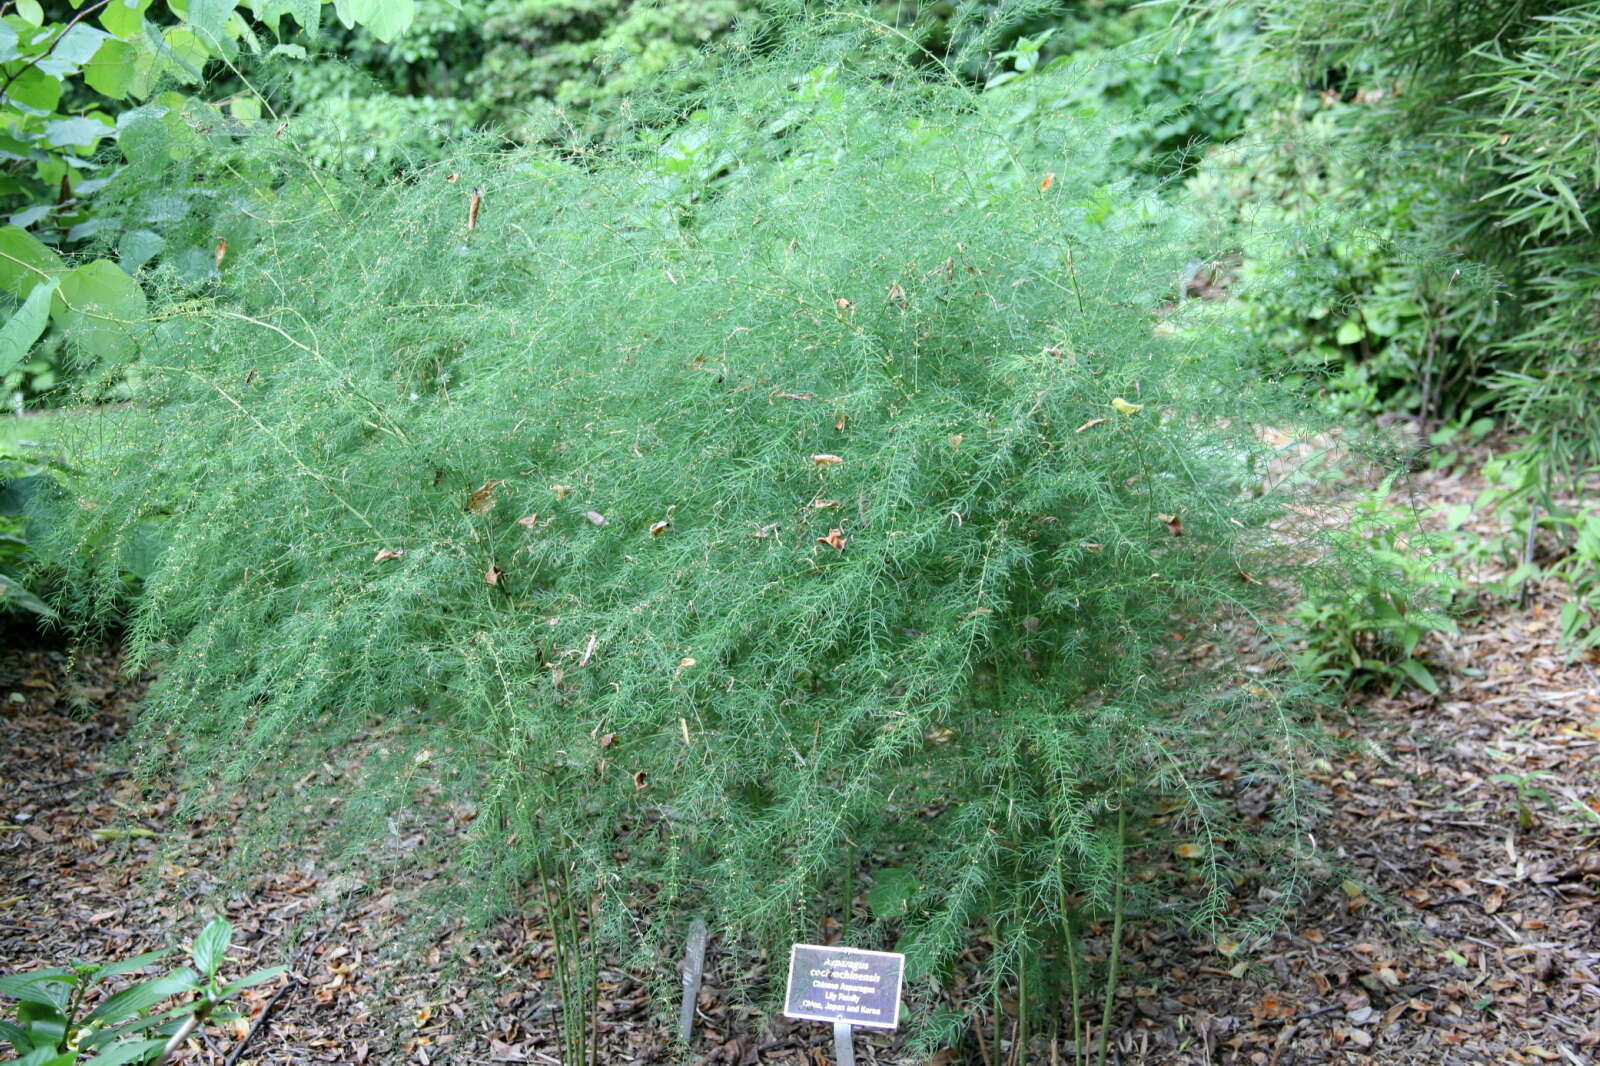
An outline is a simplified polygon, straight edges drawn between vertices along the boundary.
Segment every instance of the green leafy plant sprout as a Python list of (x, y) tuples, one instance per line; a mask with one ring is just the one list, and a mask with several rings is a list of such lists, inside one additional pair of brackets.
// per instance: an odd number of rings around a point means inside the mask
[(189, 949), (190, 965), (138, 980), (88, 1007), (96, 992), (114, 978), (141, 973), (161, 961), (170, 953), (162, 950), (107, 964), (73, 963), (68, 966), (35, 970), (0, 977), (0, 998), (15, 1001), (10, 1019), (0, 1020), (0, 1041), (11, 1045), (16, 1066), (115, 1066), (164, 1063), (194, 1031), (207, 1022), (235, 1019), (226, 1005), (245, 989), (274, 979), (286, 972), (282, 965), (259, 970), (229, 982), (219, 976), (232, 935), (231, 924), (219, 917), (208, 924), (195, 938)]
[(1347, 687), (1412, 684), (1431, 694), (1439, 693), (1439, 683), (1415, 652), (1428, 633), (1458, 631), (1448, 611), (1456, 596), (1467, 588), (1461, 578), (1448, 569), (1447, 538), (1423, 532), (1414, 510), (1389, 503), (1398, 474), (1390, 474), (1377, 489), (1359, 498), (1346, 527), (1333, 535), (1332, 544), (1347, 562), (1340, 583), (1306, 582), (1304, 596), (1293, 608), (1294, 633), (1302, 648), (1295, 661), (1304, 673)]

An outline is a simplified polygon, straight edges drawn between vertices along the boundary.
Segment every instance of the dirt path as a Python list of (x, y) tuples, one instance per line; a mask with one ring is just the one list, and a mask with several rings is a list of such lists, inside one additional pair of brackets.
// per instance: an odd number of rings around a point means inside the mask
[[(1500, 606), (1469, 622), (1432, 652), (1447, 689), (1438, 699), (1413, 692), (1367, 700), (1329, 727), (1355, 742), (1315, 771), (1311, 785), (1328, 809), (1317, 834), (1330, 864), (1322, 888), (1272, 941), (1229, 956), (1179, 933), (1133, 929), (1125, 944), (1114, 1061), (1162, 1066), (1365, 1064), (1384, 1066), (1543, 1063), (1596, 1066), (1600, 1040), (1600, 687), (1593, 664), (1566, 661), (1555, 644), (1554, 601), (1546, 596), (1526, 612)], [(115, 653), (10, 648), (0, 652), (0, 704), (9, 741), (0, 755), (0, 973), (75, 956), (105, 960), (164, 945), (193, 932), (220, 902), (239, 931), (239, 966), (291, 962), (298, 980), (252, 991), (257, 1028), (234, 1063), (560, 1062), (549, 945), (535, 916), (507, 921), (476, 942), (452, 926), (422, 945), (405, 940), (406, 917), (434, 872), (421, 860), (374, 884), (330, 873), (311, 845), (222, 902), (212, 875), (230, 847), (225, 816), (209, 826), (171, 829), (172, 797), (142, 795), (106, 758), (144, 679), (122, 675)], [(701, 1006), (696, 1062), (819, 1065), (828, 1061), (823, 1027), (786, 1022), (726, 1001), (714, 949)], [(670, 1046), (642, 983), (608, 969), (601, 975), (600, 1063), (666, 1063)], [(248, 1025), (192, 1043), (185, 1062), (223, 1064)], [(885, 1036), (860, 1040), (861, 1062), (905, 1062)], [(935, 1061), (996, 1064), (993, 1047), (947, 1052)], [(471, 821), (470, 807), (430, 830), (448, 837)], [(1072, 1062), (1037, 1041), (1030, 1062)]]

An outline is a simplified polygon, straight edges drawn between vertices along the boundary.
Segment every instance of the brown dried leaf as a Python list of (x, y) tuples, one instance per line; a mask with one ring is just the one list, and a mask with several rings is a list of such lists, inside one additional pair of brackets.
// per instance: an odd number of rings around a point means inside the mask
[(613, 731), (602, 735), (599, 739), (599, 746), (603, 749), (610, 749), (615, 743), (617, 734)]
[(532, 529), (536, 528), (540, 517), (536, 512), (517, 520), (517, 524), (525, 528)]
[(633, 780), (636, 791), (643, 791), (648, 788), (648, 776), (645, 770), (638, 770), (633, 775)]
[(476, 490), (470, 494), (465, 510), (476, 515), (484, 515), (492, 511), (495, 506), (495, 490), (502, 482), (498, 480), (491, 480), (486, 482)]
[(1093, 427), (1107, 422), (1109, 420), (1104, 417), (1097, 417), (1086, 422), (1077, 428), (1074, 432), (1080, 434)]
[(484, 574), (484, 580), (487, 585), (498, 587), (504, 577), (506, 572), (496, 565), (491, 564)]
[(838, 465), (843, 463), (842, 457), (828, 453), (817, 453), (810, 456), (812, 462), (819, 467), (824, 466)]
[(1055, 177), (1054, 172), (1047, 172), (1044, 176), (1040, 184), (1039, 188), (1041, 192), (1048, 191), (1053, 184)]
[(837, 551), (842, 552), (848, 540), (842, 534), (842, 530), (838, 528), (834, 528), (829, 531), (828, 536), (815, 538), (817, 542), (832, 547)]
[(571, 486), (562, 484), (556, 484), (549, 486), (550, 491), (559, 499), (564, 498), (570, 495), (572, 491)]
[(383, 548), (378, 551), (374, 557), (374, 562), (380, 562), (403, 557), (405, 553), (405, 549), (399, 549)]
[(472, 191), (469, 202), (467, 229), (471, 231), (476, 229), (483, 200), (484, 191), (480, 186)]
[(1181, 519), (1176, 514), (1157, 514), (1158, 520), (1166, 524), (1172, 536), (1176, 537), (1180, 537), (1184, 535), (1183, 525)]
[(672, 526), (670, 520), (661, 520), (654, 523), (649, 527), (649, 531), (652, 536), (659, 536)]
[(226, 257), (228, 249), (228, 244), (225, 237), (219, 237), (216, 243), (214, 251), (214, 264), (216, 268), (220, 270)]
[(853, 311), (855, 304), (850, 300), (844, 297), (840, 297), (835, 300), (835, 305), (840, 311), (845, 312)]

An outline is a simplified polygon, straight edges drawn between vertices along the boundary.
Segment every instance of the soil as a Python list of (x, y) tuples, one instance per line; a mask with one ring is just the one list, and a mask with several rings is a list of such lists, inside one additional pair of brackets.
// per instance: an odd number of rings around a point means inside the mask
[[(1444, 689), (1437, 697), (1414, 690), (1360, 697), (1326, 725), (1349, 743), (1312, 769), (1310, 786), (1327, 808), (1316, 833), (1327, 871), (1293, 918), (1265, 943), (1223, 948), (1177, 931), (1128, 929), (1107, 1062), (1160, 1066), (1371, 1064), (1382, 1066), (1550, 1063), (1595, 1066), (1600, 1050), (1600, 681), (1591, 661), (1568, 659), (1556, 641), (1561, 589), (1541, 588), (1527, 604), (1489, 602), (1454, 635), (1433, 637), (1426, 654)], [(0, 973), (78, 958), (108, 960), (179, 942), (221, 909), (237, 927), (230, 965), (291, 964), (291, 976), (246, 993), (249, 1018), (191, 1040), (177, 1061), (209, 1064), (562, 1062), (552, 946), (535, 907), (484, 932), (446, 924), (420, 944), (405, 920), (436, 873), (421, 833), (400, 843), (417, 857), (362, 878), (323, 859), (314, 844), (256, 860), (266, 872), (224, 898), (213, 875), (232, 847), (227, 818), (248, 814), (245, 797), (201, 824), (174, 817), (175, 797), (141, 790), (113, 748), (150, 677), (124, 672), (115, 646), (74, 652), (13, 631), (0, 633), (0, 712), (8, 738), (0, 757)], [(834, 1060), (826, 1027), (754, 1010), (727, 991), (752, 975), (730, 973), (713, 937), (691, 1056), (696, 1063), (824, 1065)], [(594, 1063), (672, 1062), (671, 1004), (661, 1005), (638, 977), (602, 964)], [(932, 1062), (1007, 1066), (1022, 1059), (1007, 1026), (997, 1049), (990, 1039), (937, 1054)], [(1424, 473), (1418, 490), (1424, 504), (1470, 501), (1479, 486), (1470, 472)], [(858, 1062), (911, 1063), (890, 1034), (857, 1036)], [(1033, 1038), (1026, 1062), (1074, 1063), (1072, 1048)], [(450, 817), (425, 832), (450, 837), (471, 821), (471, 807), (445, 805)], [(1244, 912), (1271, 901), (1240, 898)], [(1089, 946), (1104, 956), (1105, 930)]]

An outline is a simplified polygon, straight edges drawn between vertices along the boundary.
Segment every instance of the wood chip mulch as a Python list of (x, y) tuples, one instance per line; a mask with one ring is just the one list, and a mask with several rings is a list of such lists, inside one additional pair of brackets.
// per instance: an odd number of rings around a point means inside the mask
[[(1127, 929), (1110, 1062), (1156, 1066), (1486, 1066), (1600, 1063), (1600, 686), (1594, 662), (1568, 659), (1556, 642), (1560, 589), (1538, 589), (1528, 610), (1497, 602), (1463, 623), (1459, 634), (1431, 639), (1427, 658), (1446, 687), (1438, 698), (1412, 690), (1355, 701), (1329, 728), (1350, 742), (1312, 769), (1310, 785), (1328, 811), (1316, 832), (1327, 869), (1294, 918), (1267, 942), (1224, 951), (1187, 933), (1134, 926)], [(263, 860), (270, 871), (225, 898), (213, 874), (231, 846), (225, 818), (201, 825), (173, 820), (174, 796), (148, 793), (108, 760), (148, 677), (125, 676), (114, 647), (76, 653), (17, 639), (15, 630), (0, 633), (0, 715), (8, 740), (0, 749), (0, 973), (79, 958), (103, 961), (182, 941), (220, 909), (237, 927), (231, 966), (291, 965), (293, 976), (246, 993), (250, 1018), (192, 1040), (179, 1061), (198, 1064), (379, 1063), (561, 1063), (553, 953), (536, 908), (475, 936), (449, 923), (421, 943), (409, 918), (436, 872), (416, 838), (418, 862), (385, 865), (383, 875), (338, 868), (312, 844)], [(753, 975), (721, 972), (713, 940), (691, 1062), (820, 1066), (833, 1060), (824, 1026), (785, 1021), (726, 992)], [(677, 1004), (652, 1003), (650, 985), (602, 966), (597, 1063), (674, 1062), (669, 1022)], [(1072, 1049), (1034, 1038), (1023, 1057), (1005, 1029), (1001, 1047), (977, 1043), (934, 1056), (937, 1064), (1073, 1063)], [(1419, 479), (1423, 503), (1469, 501), (1478, 487), (1469, 473), (1429, 473)], [(887, 1035), (858, 1037), (861, 1063), (913, 1063)], [(430, 833), (461, 833), (473, 811), (455, 811)], [(1243, 914), (1268, 902), (1240, 898)]]

